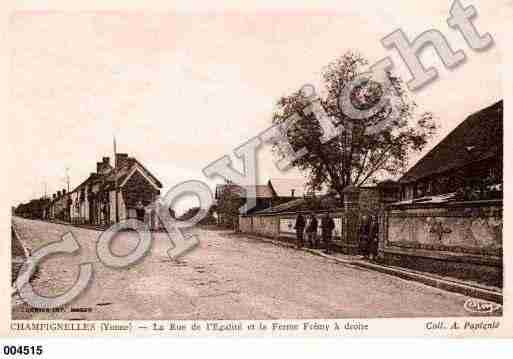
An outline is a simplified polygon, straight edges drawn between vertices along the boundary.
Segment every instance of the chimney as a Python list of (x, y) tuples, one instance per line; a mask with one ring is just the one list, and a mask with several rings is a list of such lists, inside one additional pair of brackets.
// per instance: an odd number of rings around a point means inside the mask
[(102, 162), (97, 162), (96, 165), (96, 172), (99, 174), (104, 174), (110, 171), (111, 167), (110, 166), (110, 158), (108, 157), (103, 157), (102, 160)]
[(124, 153), (116, 153), (115, 163), (115, 167), (118, 168), (120, 168), (126, 165), (128, 161), (128, 154)]

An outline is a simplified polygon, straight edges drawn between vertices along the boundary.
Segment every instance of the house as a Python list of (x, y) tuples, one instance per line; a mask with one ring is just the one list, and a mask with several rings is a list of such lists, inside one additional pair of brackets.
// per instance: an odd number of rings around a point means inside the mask
[(45, 214), (45, 210), (50, 202), (50, 199), (44, 197), (41, 198), (32, 200), (27, 203), (21, 204), (16, 207), (12, 209), (13, 214), (23, 217), (27, 218), (36, 219), (43, 219)]
[(116, 153), (114, 166), (110, 165), (110, 157), (103, 157), (102, 161), (96, 163), (96, 172), (92, 172), (85, 180), (69, 193), (61, 191), (54, 195), (48, 210), (49, 219), (57, 218), (79, 224), (101, 225), (108, 225), (125, 219), (136, 218), (153, 224), (157, 223), (156, 214), (150, 209), (146, 208), (160, 195), (161, 183), (149, 170), (136, 159), (124, 153)]
[(58, 191), (52, 195), (52, 197), (47, 200), (45, 205), (42, 211), (42, 215), (39, 219), (57, 219), (65, 221), (69, 221), (69, 207), (70, 205), (68, 196), (65, 189)]
[[(280, 197), (283, 201), (277, 201), (275, 205), (259, 211), (254, 211), (249, 214), (262, 215), (292, 213), (296, 214), (300, 212), (304, 213), (340, 210), (344, 208), (342, 201), (339, 196), (334, 193), (325, 193), (321, 192), (317, 193), (306, 192), (300, 197), (290, 198)], [(374, 212), (380, 209), (382, 199), (381, 192), (381, 187), (375, 186), (363, 186), (358, 187), (356, 204), (359, 209), (366, 212)]]
[[(215, 205), (218, 224), (234, 228), (237, 224), (240, 208), (247, 202), (248, 196), (252, 191), (233, 183), (224, 183), (216, 186), (215, 193)], [(272, 189), (267, 185), (257, 185), (252, 188), (254, 194), (255, 207), (243, 213), (247, 214), (270, 207), (274, 196)]]
[[(253, 186), (255, 196), (256, 206), (248, 212), (243, 214), (249, 214), (299, 198), (313, 194), (313, 192), (309, 192), (306, 183), (303, 179), (269, 179), (266, 184)], [(247, 200), (247, 195), (252, 192), (249, 187), (244, 187), (231, 183), (216, 185), (215, 196), (216, 201), (220, 200), (223, 196), (230, 195), (236, 198), (238, 207), (242, 206)]]
[(454, 196), (459, 196), (463, 199), (485, 199), (490, 196), (496, 196), (502, 191), (503, 129), (503, 102), (502, 100), (469, 116), (399, 179), (401, 200), (405, 201), (418, 199), (423, 197), (450, 194)]
[(503, 205), (502, 201), (503, 143), (503, 102), (500, 101), (469, 116), (398, 180), (402, 199), (387, 206), (385, 218), (380, 233), (379, 256), (385, 264), (474, 282), (501, 288), (503, 281)]
[[(239, 186), (233, 183), (228, 183), (217, 185), (215, 190), (216, 212), (219, 224), (234, 226), (238, 219), (239, 214), (249, 215), (256, 212), (296, 199), (313, 194), (307, 191), (306, 182), (302, 179), (270, 179), (266, 184), (260, 185), (256, 185), (252, 188)], [(248, 211), (240, 213), (239, 210), (247, 201), (248, 195), (252, 192), (256, 194), (254, 198), (256, 205)]]
[(273, 192), (275, 198), (280, 198), (280, 202), (282, 203), (286, 200), (290, 200), (304, 197), (312, 194), (312, 191), (309, 190), (307, 183), (304, 179), (300, 178), (272, 178), (268, 180), (268, 185)]
[(54, 196), (51, 206), (53, 218), (56, 218), (65, 221), (69, 221), (69, 207), (70, 209), (69, 197), (66, 193), (65, 189), (56, 192)]

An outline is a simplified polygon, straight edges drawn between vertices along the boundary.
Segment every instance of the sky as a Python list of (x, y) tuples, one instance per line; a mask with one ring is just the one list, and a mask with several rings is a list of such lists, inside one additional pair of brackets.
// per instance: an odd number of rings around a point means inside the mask
[[(442, 32), (455, 50), (462, 49), (468, 58), (465, 63), (450, 71), (444, 68), (432, 49), (424, 51), (421, 58), (426, 66), (435, 66), (440, 74), (437, 80), (411, 95), (422, 111), (432, 111), (437, 119), (439, 131), (423, 152), (411, 158), (411, 165), (438, 142), (470, 114), (502, 98), (500, 75), (502, 32), (513, 7), (511, 1), (473, 1), (479, 14), (473, 22), (480, 33), (489, 32), (495, 40), (494, 46), (484, 52), (475, 52), (468, 47), (461, 35), (446, 24), (450, 6), (448, 1), (417, 2), (392, 0), (383, 8), (370, 7), (371, 2), (364, 0), (327, 9), (260, 8), (253, 11), (159, 12), (68, 12), (18, 11), (11, 16), (9, 26), (10, 48), (10, 88), (8, 129), (10, 165), (9, 180), (12, 205), (43, 195), (45, 187), (48, 194), (66, 187), (65, 169), (69, 168), (70, 188), (74, 188), (86, 178), (103, 156), (113, 157), (113, 136), (116, 137), (118, 152), (125, 152), (141, 161), (164, 185), (162, 193), (181, 181), (193, 179), (206, 180), (201, 171), (206, 166), (269, 127), (276, 100), (308, 83), (319, 86), (322, 67), (348, 50), (357, 50), (373, 63), (388, 55), (393, 59), (396, 73), (408, 80), (410, 75), (395, 51), (385, 49), (380, 42), (381, 38), (399, 28), (411, 39), (426, 30), (434, 28)], [(275, 167), (270, 149), (266, 147), (258, 152), (259, 182), (264, 184), (268, 178), (302, 176), (295, 170), (281, 172)]]

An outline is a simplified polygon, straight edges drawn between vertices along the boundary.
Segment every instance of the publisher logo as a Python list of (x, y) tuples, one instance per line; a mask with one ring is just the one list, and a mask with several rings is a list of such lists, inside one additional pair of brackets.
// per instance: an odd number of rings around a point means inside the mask
[(464, 304), (464, 308), (467, 312), (481, 314), (488, 314), (496, 312), (502, 309), (502, 305), (495, 303), (473, 298), (468, 298)]

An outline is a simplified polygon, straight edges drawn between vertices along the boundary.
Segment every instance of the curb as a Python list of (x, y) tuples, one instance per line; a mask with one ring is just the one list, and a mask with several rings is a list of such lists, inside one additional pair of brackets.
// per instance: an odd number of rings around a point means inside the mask
[[(360, 267), (399, 277), (403, 279), (415, 281), (433, 287), (447, 291), (453, 292), (480, 299), (494, 302), (499, 304), (503, 304), (503, 293), (492, 288), (465, 282), (443, 278), (429, 273), (421, 273), (412, 271), (407, 269), (387, 266), (362, 260), (346, 259), (338, 258), (334, 256), (326, 254), (319, 250), (308, 248), (302, 248), (303, 251), (341, 263)], [(246, 236), (248, 237), (258, 239), (264, 242), (291, 248), (296, 248), (296, 246), (290, 243), (251, 235)]]
[(64, 225), (70, 226), (78, 228), (100, 231), (107, 229), (108, 227), (104, 228), (98, 225), (82, 224), (72, 223), (59, 220), (51, 219), (53, 220), (42, 220), (42, 221), (55, 224)]
[(504, 303), (502, 293), (492, 289), (472, 284), (464, 283), (456, 280), (444, 279), (428, 274), (413, 272), (405, 269), (397, 268), (361, 261), (354, 261), (352, 264), (368, 269), (373, 270), (392, 275), (408, 280), (416, 281), (424, 284), (430, 286), (444, 290), (457, 293), (476, 298), (494, 302), (500, 304)]
[[(24, 252), (26, 262), (27, 261), (29, 261), (31, 257), (31, 252), (26, 247), (21, 239), (21, 237), (18, 232), (14, 223), (11, 223), (11, 227), (13, 231), (14, 235), (20, 244)], [(18, 291), (18, 290), (15, 284), (14, 286), (11, 286), (11, 297), (15, 295)], [(11, 262), (12, 260), (12, 254), (11, 256)], [(12, 267), (11, 270), (12, 272)]]
[(11, 223), (11, 226), (15, 235), (21, 246), (24, 252), (25, 257), (27, 258), (31, 257), (31, 251), (28, 249), (26, 247), (21, 239), (21, 237), (18, 232), (14, 223)]

